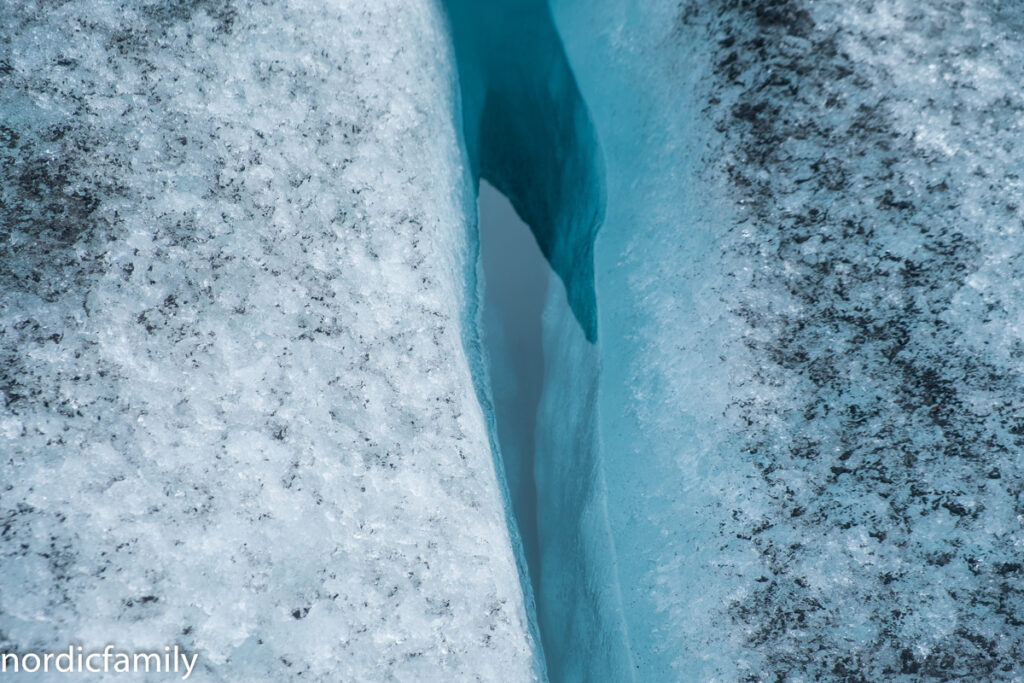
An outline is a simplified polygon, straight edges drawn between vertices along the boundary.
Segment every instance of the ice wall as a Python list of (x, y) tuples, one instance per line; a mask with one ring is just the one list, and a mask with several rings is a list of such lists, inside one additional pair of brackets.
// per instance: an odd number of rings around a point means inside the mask
[(172, 643), (199, 654), (199, 671), (189, 680), (531, 680), (538, 672), (486, 433), (463, 350), (472, 190), (458, 134), (452, 48), (440, 9), (431, 2), (72, 1), (5, 3), (0, 20), (0, 309), (0, 650), (40, 651), (73, 644), (159, 650)]
[[(596, 424), (627, 637), (636, 680), (1017, 680), (1024, 660), (1021, 469), (1024, 368), (1021, 327), (1024, 318), (1021, 162), (1024, 13), (1007, 3), (841, 2), (653, 2), (552, 0), (553, 14), (606, 158), (608, 209), (595, 246), (600, 371)], [(571, 680), (620, 680), (581, 668)]]

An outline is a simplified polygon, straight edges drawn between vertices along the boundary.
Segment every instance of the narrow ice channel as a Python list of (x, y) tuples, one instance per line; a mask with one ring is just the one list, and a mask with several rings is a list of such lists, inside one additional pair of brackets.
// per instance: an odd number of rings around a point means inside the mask
[[(605, 198), (604, 163), (599, 142), (545, 0), (496, 0), (492, 3), (446, 0), (458, 62), (463, 137), (473, 190), (480, 186), (478, 213), (480, 262), (470, 289), (481, 295), (476, 328), (468, 337), (479, 401), (489, 422), (497, 469), (507, 490), (510, 532), (519, 560), (526, 610), (542, 650), (538, 667), (552, 681), (629, 681), (632, 676), (612, 539), (608, 525), (597, 394), (600, 371), (594, 257), (595, 240), (603, 221)], [(511, 202), (497, 201), (494, 187)]]
[(508, 200), (488, 183), (482, 180), (478, 200), (479, 214), (480, 258), (483, 276), (482, 322), (495, 414), (496, 429), (512, 507), (517, 522), (532, 583), (536, 586), (539, 565), (537, 531), (537, 498), (534, 480), (535, 438), (538, 406), (543, 388), (544, 368), (541, 321), (551, 269), (528, 226), (518, 216)]

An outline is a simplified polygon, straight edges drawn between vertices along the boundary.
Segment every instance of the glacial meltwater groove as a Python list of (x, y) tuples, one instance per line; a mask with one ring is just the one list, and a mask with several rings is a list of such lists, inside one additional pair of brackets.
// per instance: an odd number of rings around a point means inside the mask
[[(490, 215), (499, 200), (491, 187), (480, 190), (480, 266), (469, 277), (480, 294), (480, 310), (471, 325), (476, 390), (488, 419), (498, 474), (505, 484), (510, 531), (519, 559), (526, 608), (543, 652), (537, 671), (554, 681), (626, 681), (634, 676), (623, 621), (614, 550), (605, 512), (606, 497), (596, 413), (599, 364), (593, 245), (603, 217), (605, 196), (603, 160), (594, 129), (545, 0), (446, 0), (456, 49), (462, 105), (462, 128), (473, 196), (485, 179), (505, 197), (533, 234), (525, 243), (535, 242), (555, 277), (548, 277), (548, 267), (506, 262), (525, 250), (492, 244), (515, 237), (482, 233), (515, 228)], [(466, 205), (467, 215), (476, 215), (476, 205)]]

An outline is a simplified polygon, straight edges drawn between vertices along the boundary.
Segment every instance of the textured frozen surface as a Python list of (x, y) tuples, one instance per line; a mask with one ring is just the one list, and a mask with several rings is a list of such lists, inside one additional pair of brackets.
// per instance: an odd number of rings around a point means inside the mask
[(609, 204), (596, 251), (602, 374), (598, 406), (608, 507), (636, 680), (993, 680), (1024, 678), (1024, 546), (1021, 456), (1024, 443), (1024, 246), (1020, 144), (1024, 136), (1024, 14), (1015, 4), (994, 2), (749, 2), (744, 0), (646, 3), (557, 0), (554, 13), (608, 160)]
[(516, 572), (486, 436), (460, 340), (466, 278), (465, 172), (456, 135), (450, 46), (439, 9), (427, 0), (367, 2), (74, 1), (63, 3), (6, 2), (0, 21), (0, 479), (0, 643), (3, 649), (42, 649), (72, 642), (146, 649), (176, 643), (201, 655), (197, 680), (525, 680), (535, 667)]
[[(0, 53), (0, 646), (22, 650), (82, 644), (158, 649), (173, 642), (197, 653), (206, 680), (530, 679), (537, 671), (502, 502), (462, 340), (472, 341), (471, 178), (461, 151), (502, 184), (533, 222), (571, 295), (551, 287), (545, 322), (546, 384), (538, 420), (539, 601), (553, 677), (566, 680), (1022, 680), (1024, 655), (1024, 257), (1021, 141), (1024, 137), (1024, 12), (1011, 3), (884, 0), (553, 1), (571, 72), (551, 26), (505, 24), (500, 9), (546, 19), (543, 3), (450, 3), (487, 19), (505, 43), (475, 32), (465, 82), (468, 140), (458, 140), (450, 42), (436, 5), (427, 1), (245, 3), (226, 0), (123, 3), (75, 0), (5, 5)], [(589, 256), (606, 173), (607, 200), (591, 278)], [(532, 40), (543, 47), (521, 59), (513, 49)]]

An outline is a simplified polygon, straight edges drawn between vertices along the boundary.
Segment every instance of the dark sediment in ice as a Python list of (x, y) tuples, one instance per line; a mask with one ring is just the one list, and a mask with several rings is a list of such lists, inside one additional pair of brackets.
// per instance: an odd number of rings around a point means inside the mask
[(608, 209), (595, 252), (602, 368), (599, 425), (623, 605), (638, 681), (711, 676), (752, 680), (1014, 679), (1024, 649), (1021, 499), (1024, 400), (1022, 184), (1017, 148), (1024, 128), (1022, 12), (997, 3), (823, 2), (713, 2), (639, 9), (619, 2), (589, 3), (553, 2), (554, 14), (607, 158)]

